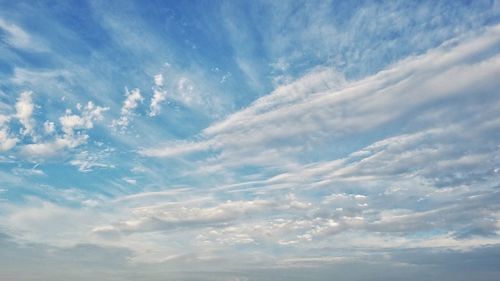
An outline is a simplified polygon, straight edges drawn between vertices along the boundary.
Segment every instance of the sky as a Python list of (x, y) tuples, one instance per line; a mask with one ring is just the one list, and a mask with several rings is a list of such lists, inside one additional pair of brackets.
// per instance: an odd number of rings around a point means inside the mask
[(286, 1), (126, 1), (0, 1), (0, 279), (4, 281), (115, 280), (175, 281), (430, 280), (499, 280), (500, 251), (500, 1)]

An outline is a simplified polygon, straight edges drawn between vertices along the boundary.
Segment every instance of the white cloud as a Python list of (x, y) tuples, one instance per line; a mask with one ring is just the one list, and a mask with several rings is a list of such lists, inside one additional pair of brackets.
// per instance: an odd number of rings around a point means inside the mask
[(200, 97), (194, 93), (195, 88), (191, 80), (185, 77), (181, 77), (183, 78), (180, 78), (177, 84), (177, 93), (179, 95), (175, 98), (177, 98), (181, 101), (187, 105), (193, 106), (194, 105), (198, 105), (201, 101)]
[[(233, 196), (265, 198), (279, 207), (270, 207), (262, 217), (253, 214), (252, 219), (241, 216), (227, 224), (195, 224), (205, 230), (197, 232), (196, 241), (205, 247), (217, 247), (249, 243), (281, 245), (307, 251), (312, 248), (337, 248), (364, 247), (372, 249), (396, 249), (418, 247), (441, 247), (453, 249), (466, 249), (498, 242), (499, 227), (498, 222), (498, 193), (494, 189), (500, 178), (497, 167), (500, 151), (497, 139), (500, 124), (499, 103), (496, 93), (500, 85), (496, 77), (500, 70), (500, 56), (496, 47), (500, 42), (500, 27), (494, 27), (473, 40), (446, 44), (421, 56), (409, 58), (377, 74), (358, 81), (347, 82), (332, 70), (318, 69), (293, 83), (279, 88), (268, 96), (261, 98), (248, 107), (205, 129), (199, 141), (171, 142), (161, 147), (146, 149), (141, 152), (145, 156), (170, 158), (205, 151), (213, 151), (208, 158), (196, 161), (197, 171), (189, 171), (189, 175), (222, 176), (227, 182), (209, 190), (215, 194), (222, 191)], [(163, 209), (159, 208), (149, 216), (131, 217), (124, 229), (171, 229), (175, 212), (167, 211), (170, 220), (166, 223), (154, 215)], [(199, 210), (199, 217), (210, 219), (203, 212), (215, 207), (180, 205), (188, 210)], [(258, 172), (243, 175), (240, 168), (257, 167)], [(286, 198), (274, 199), (285, 191), (295, 192)]]
[(7, 38), (9, 43), (15, 47), (26, 48), (32, 47), (32, 42), (30, 37), (28, 33), (18, 26), (12, 23), (10, 23), (0, 18), (0, 29), (2, 29), (6, 31), (8, 36)]
[(33, 135), (35, 125), (36, 125), (35, 121), (32, 117), (35, 105), (33, 104), (32, 97), (32, 91), (26, 91), (21, 93), (15, 105), (16, 112), (16, 116), (24, 128), (21, 132), (24, 135)]
[(136, 108), (138, 107), (139, 103), (142, 103), (143, 99), (139, 89), (134, 89), (130, 91), (126, 90), (125, 94), (126, 98), (123, 103), (121, 110), (121, 114), (119, 119), (113, 120), (112, 125), (113, 127), (118, 128), (124, 129), (128, 126)]
[(11, 135), (9, 129), (7, 125), (10, 120), (10, 116), (0, 114), (0, 151), (7, 151), (13, 148), (19, 140), (14, 136)]
[(6, 124), (10, 121), (11, 117), (7, 115), (0, 114), (0, 126), (4, 126)]
[[(332, 69), (319, 68), (291, 84), (282, 86), (245, 109), (206, 129), (200, 142), (170, 143), (166, 146), (143, 151), (144, 155), (155, 157), (175, 157), (194, 152), (213, 150), (221, 153), (206, 160), (190, 161), (190, 167), (223, 172), (223, 184), (217, 181), (218, 173), (201, 188), (176, 189), (166, 185), (162, 191), (138, 193), (115, 200), (80, 199), (83, 209), (76, 211), (45, 202), (34, 206), (12, 209), (0, 222), (25, 234), (30, 241), (68, 246), (77, 243), (93, 243), (126, 247), (135, 250), (133, 260), (169, 262), (191, 256), (183, 254), (200, 245), (214, 257), (219, 257), (239, 245), (270, 245), (257, 249), (264, 251), (281, 247), (306, 253), (319, 249), (364, 248), (437, 247), (460, 248), (460, 243), (473, 247), (499, 242), (497, 237), (457, 239), (459, 234), (475, 235), (476, 229), (490, 233), (498, 233), (498, 194), (488, 189), (498, 178), (495, 159), (499, 159), (495, 132), (498, 128), (498, 105), (490, 95), (499, 87), (494, 76), (498, 71), (499, 61), (495, 49), (498, 44), (498, 33), (492, 32), (488, 38), (454, 48), (446, 46), (420, 57), (412, 58), (374, 76), (358, 81), (347, 82)], [(104, 109), (91, 105), (77, 107), (79, 113), (68, 112), (59, 119), (62, 133), (52, 141), (25, 145), (24, 152), (30, 155), (54, 155), (86, 143), (89, 137), (85, 131), (92, 128)], [(140, 91), (129, 92), (114, 126), (126, 127), (142, 99)], [(91, 153), (82, 152), (67, 162), (83, 171), (106, 165)], [(342, 259), (320, 256), (282, 259), (285, 264), (335, 263)], [(273, 164), (275, 169), (254, 173), (242, 180), (232, 168), (247, 165), (260, 167)], [(186, 79), (174, 85), (187, 96), (178, 97), (193, 105), (194, 86)], [(121, 192), (131, 192), (128, 184), (136, 184), (135, 179), (124, 177), (114, 183)], [(350, 144), (348, 152), (335, 154), (337, 148), (342, 148), (345, 135), (360, 140), (360, 144)], [(407, 130), (370, 135), (378, 126), (386, 124)], [(157, 115), (162, 98), (155, 92), (149, 109)], [(55, 133), (55, 124), (47, 121), (44, 125), (46, 133)], [(0, 144), (10, 139), (8, 130), (0, 131)], [(451, 101), (441, 113), (439, 102), (451, 97)], [(285, 198), (277, 196), (284, 188), (292, 190)], [(435, 230), (436, 226), (447, 234), (419, 233)], [(155, 87), (163, 87), (164, 80), (155, 77)], [(56, 225), (63, 225), (62, 233), (52, 234)], [(322, 150), (314, 146), (325, 142), (329, 148)], [(154, 181), (147, 190), (161, 190)], [(140, 183), (148, 180), (146, 174), (139, 174)], [(196, 179), (196, 169), (186, 171)], [(481, 182), (470, 189), (469, 181)], [(98, 215), (90, 209), (100, 207)], [(177, 241), (174, 246), (163, 241)], [(407, 123), (394, 125), (393, 120)]]
[(55, 126), (54, 122), (52, 122), (47, 120), (47, 121), (44, 122), (44, 130), (46, 134), (53, 134), (55, 131)]
[(149, 116), (153, 117), (159, 114), (161, 109), (161, 103), (165, 101), (167, 96), (167, 90), (164, 89), (164, 78), (162, 74), (161, 73), (154, 76), (154, 82), (155, 86), (151, 89), (153, 89), (153, 96), (151, 99)]
[(145, 232), (184, 226), (201, 226), (222, 224), (233, 221), (237, 219), (264, 211), (273, 207), (273, 203), (265, 200), (254, 200), (252, 201), (227, 201), (212, 207), (192, 206), (172, 206), (166, 205), (138, 207), (133, 210), (134, 218), (117, 223), (116, 227), (122, 231), (127, 232)]
[(1, 128), (0, 126), (0, 151), (7, 151), (11, 149), (16, 145), (19, 140), (15, 137), (11, 136), (9, 130), (6, 128)]
[(445, 45), (424, 55), (405, 60), (377, 74), (358, 81), (346, 83), (332, 71), (320, 69), (289, 85), (280, 87), (268, 96), (259, 99), (250, 106), (203, 130), (202, 140), (195, 143), (189, 142), (142, 150), (142, 154), (154, 157), (172, 157), (202, 150), (212, 149), (221, 151), (220, 161), (244, 157), (253, 158), (261, 156), (262, 160), (270, 162), (269, 151), (275, 150), (277, 157), (289, 157), (294, 149), (299, 153), (305, 151), (310, 147), (321, 145), (325, 139), (338, 139), (367, 132), (395, 120), (405, 120), (405, 115), (415, 110), (424, 111), (423, 106), (443, 99), (468, 95), (471, 91), (480, 93), (492, 91), (497, 82), (496, 75), (500, 70), (500, 58), (494, 50), (500, 39), (500, 27), (494, 27), (475, 39), (453, 46)]
[(123, 104), (122, 111), (121, 110), (122, 115), (125, 115), (130, 114), (130, 110), (131, 111), (137, 107), (139, 102), (142, 102), (143, 98), (140, 93), (141, 92), (137, 89), (133, 89), (132, 91), (128, 92), (127, 93), (127, 97)]
[(105, 162), (103, 158), (104, 158), (108, 155), (108, 151), (106, 149), (101, 151), (97, 152), (82, 151), (74, 156), (74, 160), (73, 158), (70, 162), (71, 166), (76, 166), (80, 172), (89, 172), (94, 170), (97, 168), (101, 169), (108, 168), (115, 168), (115, 165)]
[(155, 116), (159, 114), (161, 109), (161, 103), (166, 100), (167, 94), (167, 92), (165, 90), (161, 89), (154, 89), (154, 94), (151, 100), (149, 117), (150, 116)]
[[(2, 225), (6, 224), (16, 228), (22, 234), (15, 237), (20, 240), (24, 239), (28, 241), (60, 246), (66, 247), (78, 244), (78, 241), (86, 241), (87, 232), (85, 224), (90, 225), (96, 224), (99, 219), (93, 218), (92, 212), (95, 216), (95, 212), (90, 211), (84, 212), (78, 210), (56, 205), (50, 202), (44, 201), (34, 198), (28, 198), (30, 205), (21, 207), (13, 205), (3, 209), (7, 214), (2, 220)], [(53, 229), (58, 229), (57, 233), (54, 233)]]
[(162, 87), (164, 82), (164, 78), (162, 74), (161, 73), (154, 76), (154, 82), (157, 87)]
[(94, 121), (98, 120), (102, 120), (103, 116), (103, 112), (107, 111), (108, 108), (97, 106), (95, 106), (93, 102), (88, 102), (86, 106), (82, 108), (82, 106), (78, 103), (77, 107), (81, 112), (80, 116), (72, 113), (72, 112), (68, 110), (65, 115), (61, 116), (59, 120), (62, 127), (62, 130), (67, 137), (72, 136), (76, 130), (85, 129), (89, 129), (93, 128)]
[(58, 137), (54, 140), (49, 142), (28, 144), (24, 145), (21, 149), (22, 154), (30, 158), (44, 158), (57, 156), (61, 154), (65, 149), (70, 148), (74, 148), (87, 142), (89, 136), (85, 135), (79, 135), (79, 134), (70, 138), (64, 137)]
[[(65, 150), (65, 149), (78, 147), (88, 141), (89, 137), (84, 131), (93, 128), (95, 122), (103, 119), (103, 113), (108, 110), (108, 108), (97, 106), (92, 102), (89, 101), (85, 106), (76, 106), (79, 108), (80, 114), (74, 114), (68, 109), (65, 114), (59, 118), (61, 129), (63, 133), (62, 136), (54, 136), (53, 140), (48, 142), (27, 144), (21, 148), (21, 152), (26, 156), (32, 158), (41, 158), (57, 156)], [(52, 122), (46, 122), (49, 129), (53, 126)]]
[(164, 90), (154, 90), (154, 94), (152, 99), (151, 100), (151, 104), (149, 108), (150, 109), (149, 116), (155, 116), (159, 114), (161, 109), (161, 107), (160, 103), (162, 103), (167, 97), (167, 92)]
[(184, 154), (202, 151), (209, 149), (211, 145), (209, 142), (191, 142), (189, 143), (185, 142), (180, 144), (178, 143), (173, 143), (167, 147), (146, 149), (140, 153), (143, 155), (153, 157), (173, 157)]
[(46, 176), (46, 175), (43, 171), (38, 169), (35, 167), (34, 167), (30, 169), (20, 168), (16, 168), (12, 169), (12, 173), (17, 175), (26, 176)]
[(72, 114), (70, 110), (67, 114), (59, 118), (59, 121), (62, 127), (62, 131), (67, 135), (69, 136), (73, 135), (74, 131), (74, 129), (81, 129), (86, 127), (86, 121), (80, 116)]

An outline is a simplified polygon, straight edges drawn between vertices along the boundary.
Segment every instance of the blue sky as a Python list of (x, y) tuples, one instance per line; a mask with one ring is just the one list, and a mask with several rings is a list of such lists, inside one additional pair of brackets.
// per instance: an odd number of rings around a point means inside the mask
[(496, 1), (10, 1), (0, 1), (0, 280), (7, 280), (295, 280), (498, 280), (500, 255), (500, 3)]

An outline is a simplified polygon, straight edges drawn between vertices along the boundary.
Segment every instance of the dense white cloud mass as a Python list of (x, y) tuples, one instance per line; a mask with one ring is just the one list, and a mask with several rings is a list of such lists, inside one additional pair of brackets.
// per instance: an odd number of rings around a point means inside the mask
[(498, 280), (500, 249), (500, 49), (500, 6), (495, 2), (356, 3), (335, 1), (219, 3), (205, 5), (127, 2), (81, 2), (77, 6), (16, 3), (0, 3), (0, 171), (0, 280), (166, 280), (292, 280)]

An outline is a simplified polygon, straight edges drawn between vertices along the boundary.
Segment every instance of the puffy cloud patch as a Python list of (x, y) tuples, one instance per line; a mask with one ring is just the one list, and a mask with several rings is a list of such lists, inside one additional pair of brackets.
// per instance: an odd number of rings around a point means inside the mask
[(7, 151), (13, 148), (19, 140), (14, 136), (11, 136), (9, 127), (7, 125), (10, 120), (10, 116), (2, 115), (0, 113), (0, 151)]
[(119, 119), (113, 120), (112, 125), (113, 127), (118, 128), (124, 131), (128, 126), (134, 114), (134, 111), (143, 100), (144, 99), (141, 94), (139, 89), (134, 89), (129, 92), (127, 88), (125, 95), (125, 99), (121, 108), (121, 114)]
[(49, 121), (45, 121), (43, 127), (44, 125), (44, 130), (46, 134), (51, 134), (55, 132), (55, 126), (54, 122)]
[[(85, 106), (78, 104), (77, 107), (79, 114), (74, 114), (71, 110), (67, 110), (65, 114), (58, 119), (61, 126), (62, 135), (54, 136), (53, 140), (45, 142), (26, 144), (21, 148), (21, 152), (26, 156), (32, 158), (42, 158), (55, 156), (61, 153), (64, 149), (77, 147), (87, 142), (89, 137), (84, 131), (93, 128), (95, 122), (103, 119), (103, 113), (108, 110), (108, 108), (97, 106), (92, 102), (88, 102)], [(54, 123), (50, 122), (46, 122), (44, 127), (47, 132), (54, 130)]]
[(110, 108), (108, 108), (97, 106), (92, 102), (88, 102), (83, 108), (79, 103), (77, 107), (81, 113), (80, 115), (74, 114), (69, 110), (64, 115), (59, 118), (59, 121), (62, 127), (62, 131), (63, 131), (66, 137), (70, 137), (74, 135), (75, 130), (88, 129), (92, 129), (95, 121), (102, 120), (103, 116), (101, 115), (106, 111)]
[(25, 127), (21, 130), (21, 134), (26, 135), (33, 135), (35, 126), (35, 121), (32, 117), (35, 106), (32, 100), (32, 92), (28, 91), (21, 93), (15, 105), (16, 113), (16, 118), (18, 118), (20, 123)]
[(164, 83), (164, 79), (162, 74), (158, 74), (154, 76), (154, 81), (155, 85), (153, 88), (153, 96), (151, 100), (149, 116), (155, 116), (159, 114), (161, 109), (161, 103), (165, 101), (167, 96), (167, 92), (163, 87)]
[(15, 146), (18, 141), (18, 139), (17, 138), (12, 136), (7, 128), (1, 128), (0, 131), (0, 151), (7, 151), (11, 149)]

